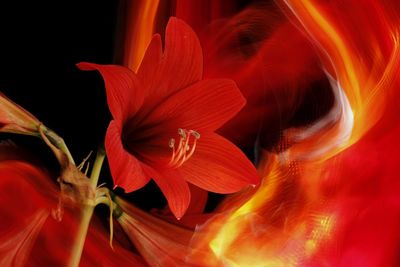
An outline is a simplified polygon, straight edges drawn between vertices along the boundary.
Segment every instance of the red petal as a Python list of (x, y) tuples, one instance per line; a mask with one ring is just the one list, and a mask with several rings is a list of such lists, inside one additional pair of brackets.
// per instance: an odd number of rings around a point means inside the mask
[(193, 235), (193, 231), (184, 228), (176, 225), (176, 220), (174, 217), (174, 223), (169, 223), (161, 219), (151, 215), (122, 200), (117, 197), (116, 202), (120, 205), (124, 212), (123, 215), (118, 218), (118, 221), (124, 230), (126, 234), (140, 253), (146, 260), (150, 266), (198, 266), (196, 265), (188, 265), (186, 262), (190, 242)]
[(121, 66), (111, 65), (101, 65), (89, 63), (79, 63), (77, 66), (82, 70), (98, 70), (101, 74), (104, 80), (106, 89), (107, 99), (110, 111), (115, 119), (120, 119), (124, 121), (136, 113), (143, 103), (144, 94), (143, 89), (135, 73), (129, 69)]
[(162, 44), (160, 35), (156, 33), (153, 37), (147, 49), (140, 66), (138, 70), (138, 76), (143, 84), (147, 89), (145, 94), (151, 94), (151, 88), (159, 88), (154, 85), (155, 79), (159, 70), (160, 65), (162, 57)]
[(118, 186), (122, 188), (127, 192), (131, 192), (140, 188), (147, 184), (150, 179), (149, 177), (145, 176), (142, 169), (139, 161), (135, 157), (125, 150), (122, 144), (121, 139), (121, 126), (115, 121), (111, 121), (107, 131), (105, 143), (106, 150), (110, 167), (111, 173), (114, 180), (115, 186)]
[(184, 226), (190, 229), (195, 229), (197, 225), (203, 224), (214, 215), (207, 212), (207, 214), (203, 213), (207, 203), (208, 197), (208, 192), (192, 184), (188, 184), (189, 186), (191, 197), (189, 206), (185, 214), (178, 223), (175, 217), (173, 216), (169, 207), (167, 205), (162, 211), (158, 210), (152, 210), (152, 213), (166, 221)]
[(206, 206), (208, 198), (208, 192), (194, 185), (190, 184), (189, 185), (191, 195), (191, 199), (187, 214), (190, 214), (203, 213), (204, 210)]
[[(191, 200), (184, 218), (191, 214), (201, 214), (204, 210), (207, 203), (208, 197), (208, 192), (192, 184), (188, 184), (189, 186), (191, 196)], [(168, 205), (163, 209), (161, 210), (155, 209), (151, 211), (158, 216), (162, 216), (164, 218), (172, 215)]]
[(195, 152), (192, 157), (188, 161), (184, 163), (180, 169), (186, 180), (206, 190), (219, 193), (232, 193), (240, 190), (249, 185), (257, 185), (260, 181), (254, 166), (238, 148), (227, 140), (217, 134), (211, 133), (200, 136)]
[(166, 37), (164, 53), (159, 72), (157, 77), (153, 77), (154, 81), (151, 91), (159, 93), (154, 98), (160, 98), (160, 95), (163, 96), (169, 95), (202, 79), (203, 63), (202, 50), (198, 39), (193, 30), (185, 23), (183, 21), (176, 18), (170, 18), (166, 30)]
[[(159, 105), (153, 112), (149, 114), (146, 120), (149, 124), (158, 126), (162, 124), (161, 129), (166, 130), (167, 128), (175, 133), (180, 128), (184, 128), (199, 131), (203, 130), (212, 131), (217, 129), (236, 114), (245, 105), (245, 100), (233, 81), (222, 79), (216, 79), (212, 80), (205, 80), (197, 83), (175, 94)], [(158, 129), (149, 128), (152, 133)]]
[(179, 171), (172, 169), (164, 169), (161, 171), (155, 171), (152, 167), (147, 167), (145, 171), (150, 174), (153, 179), (157, 184), (163, 193), (167, 200), (170, 208), (175, 217), (179, 219), (184, 215), (189, 205), (190, 201), (190, 192), (189, 187), (187, 183), (183, 178)]

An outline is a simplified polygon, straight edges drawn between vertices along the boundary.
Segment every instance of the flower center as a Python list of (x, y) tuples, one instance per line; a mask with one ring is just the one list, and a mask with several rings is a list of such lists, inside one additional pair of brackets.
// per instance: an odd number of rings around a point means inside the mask
[(177, 149), (175, 146), (176, 143), (174, 138), (169, 139), (169, 146), (172, 150), (172, 155), (170, 160), (167, 166), (174, 168), (178, 168), (192, 156), (195, 150), (197, 141), (200, 137), (200, 134), (196, 131), (192, 130), (188, 130), (179, 128), (178, 131), (178, 135), (180, 136), (179, 143)]

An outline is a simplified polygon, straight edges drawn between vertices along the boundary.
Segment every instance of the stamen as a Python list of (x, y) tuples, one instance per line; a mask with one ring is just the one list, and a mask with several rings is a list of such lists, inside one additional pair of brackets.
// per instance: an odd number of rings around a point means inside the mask
[(198, 131), (191, 130), (190, 133), (191, 134), (197, 139), (200, 139), (200, 133), (196, 132)]
[(181, 166), (186, 160), (186, 153), (189, 149), (189, 144), (188, 146), (190, 139), (190, 135), (187, 136), (185, 133), (185, 136), (186, 140), (184, 140), (184, 143), (181, 149), (178, 159), (174, 161), (174, 164), (177, 165), (175, 168)]
[(178, 130), (178, 134), (184, 139), (186, 139), (186, 130), (179, 128)]
[(182, 146), (185, 140), (186, 136), (185, 134), (183, 138), (183, 135), (180, 139), (179, 144), (177, 150), (177, 151), (181, 151), (182, 150)]
[[(177, 156), (172, 160), (172, 157), (169, 165), (176, 165), (182, 158), (186, 152), (184, 148), (187, 146), (188, 139), (186, 139), (186, 133), (185, 133), (181, 135), (181, 137), (180, 142), (177, 151), (179, 152)], [(180, 133), (179, 129), (178, 131), (178, 135)], [(181, 128), (180, 130), (182, 130)]]
[(169, 147), (172, 148), (172, 156), (169, 164), (171, 164), (171, 162), (173, 162), (175, 158), (175, 153), (176, 155), (175, 150), (175, 139), (173, 138), (172, 137), (169, 141)]
[[(168, 164), (170, 167), (177, 168), (179, 167), (191, 157), (195, 151), (197, 140), (200, 139), (200, 135), (197, 131), (178, 128), (178, 134), (180, 137), (178, 148), (175, 149), (175, 139), (171, 138), (169, 142), (169, 147), (172, 148), (172, 155), (170, 160)], [(192, 135), (195, 138), (191, 138)]]
[(197, 139), (195, 139), (193, 144), (192, 148), (187, 156), (187, 160), (188, 159), (192, 156), (194, 152), (196, 147)]
[(169, 141), (169, 146), (170, 148), (174, 148), (175, 143), (175, 139), (173, 138), (172, 137)]

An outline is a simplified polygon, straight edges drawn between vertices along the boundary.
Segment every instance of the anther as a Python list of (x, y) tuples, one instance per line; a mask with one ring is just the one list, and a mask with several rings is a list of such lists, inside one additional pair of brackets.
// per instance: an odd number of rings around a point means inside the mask
[(179, 128), (178, 130), (178, 134), (184, 139), (186, 139), (186, 130)]
[(200, 139), (200, 133), (196, 132), (198, 131), (191, 130), (190, 133), (191, 134), (197, 139)]
[(169, 141), (169, 147), (172, 148), (174, 147), (175, 143), (175, 139), (173, 138), (172, 137)]

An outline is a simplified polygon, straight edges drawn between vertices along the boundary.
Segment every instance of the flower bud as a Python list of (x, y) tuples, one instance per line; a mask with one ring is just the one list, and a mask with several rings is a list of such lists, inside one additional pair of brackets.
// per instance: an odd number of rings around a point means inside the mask
[(5, 132), (21, 134), (32, 135), (38, 135), (38, 128), (41, 122), (30, 113), (20, 106), (9, 99), (0, 92), (0, 132)]

